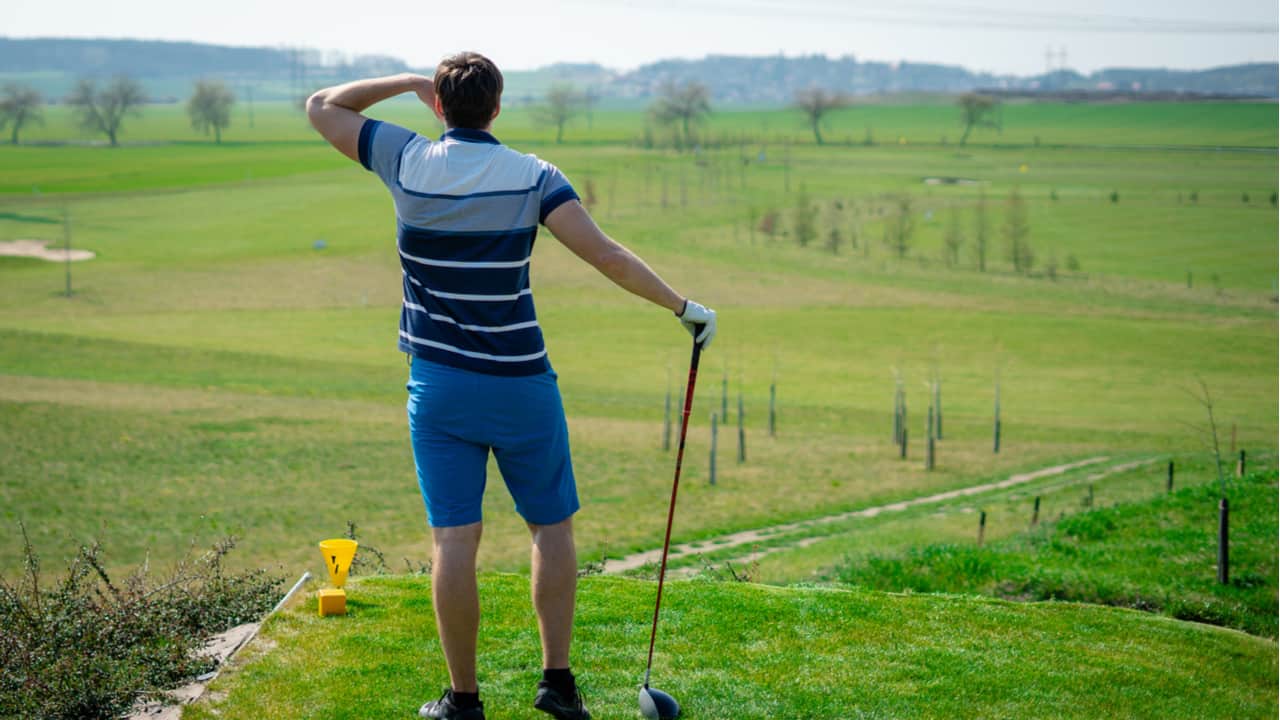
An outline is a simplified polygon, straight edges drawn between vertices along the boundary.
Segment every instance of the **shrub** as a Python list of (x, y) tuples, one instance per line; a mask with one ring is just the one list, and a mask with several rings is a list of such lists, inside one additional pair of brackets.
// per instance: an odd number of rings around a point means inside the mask
[(229, 537), (198, 558), (180, 562), (168, 577), (154, 581), (145, 566), (117, 584), (104, 569), (99, 545), (82, 546), (64, 578), (52, 586), (42, 584), (38, 557), (27, 541), (25, 545), (25, 569), (16, 586), (0, 580), (0, 702), (5, 716), (44, 718), (50, 720), (112, 718), (124, 714), (140, 698), (155, 695), (211, 669), (211, 661), (198, 655), (207, 636), (263, 616), (277, 597), (282, 580), (257, 570), (234, 575), (223, 574), (222, 561), (235, 544)]

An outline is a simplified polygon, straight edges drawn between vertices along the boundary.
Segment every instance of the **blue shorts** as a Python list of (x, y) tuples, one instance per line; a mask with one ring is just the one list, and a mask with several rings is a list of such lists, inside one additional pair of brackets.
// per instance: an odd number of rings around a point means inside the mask
[(480, 522), (489, 451), (493, 452), (517, 511), (529, 524), (550, 525), (566, 520), (579, 509), (564, 412), (554, 371), (531, 376), (513, 377), (489, 375), (442, 365), (414, 357), (408, 384), (408, 420), (417, 474), (431, 527), (449, 527)]

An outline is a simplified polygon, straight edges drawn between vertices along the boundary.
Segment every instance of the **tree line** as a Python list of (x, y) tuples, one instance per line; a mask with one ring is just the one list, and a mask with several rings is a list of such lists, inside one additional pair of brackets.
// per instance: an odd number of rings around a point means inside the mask
[[(864, 201), (835, 199), (825, 202), (813, 200), (802, 186), (789, 213), (774, 207), (760, 212), (749, 208), (748, 224), (752, 238), (758, 231), (769, 241), (785, 235), (804, 248), (820, 240), (827, 251), (838, 255), (844, 248), (869, 256), (873, 240), (867, 229), (867, 224), (880, 223), (881, 245), (897, 261), (914, 257), (919, 217), (933, 220), (933, 210), (921, 211), (909, 192), (892, 193)], [(1001, 254), (1015, 273), (1028, 276), (1038, 267), (1043, 275), (1054, 281), (1063, 270), (1076, 274), (1082, 269), (1075, 255), (1068, 255), (1062, 265), (1054, 252), (1047, 258), (1040, 258), (1031, 243), (1031, 227), (1026, 200), (1019, 189), (1013, 188), (1004, 202), (1003, 219), (994, 218), (986, 192), (981, 190), (971, 208), (969, 223), (964, 222), (961, 205), (951, 204), (943, 231), (941, 261), (948, 267), (960, 267), (967, 252), (973, 269), (982, 272), (990, 271), (993, 255)]]
[[(711, 92), (707, 85), (696, 81), (681, 83), (668, 79), (658, 86), (654, 100), (648, 109), (648, 115), (655, 124), (670, 131), (673, 145), (680, 149), (692, 149), (698, 144), (697, 129), (711, 112)], [(533, 109), (535, 122), (556, 129), (556, 144), (563, 142), (565, 127), (584, 111), (589, 115), (598, 98), (591, 90), (580, 91), (571, 84), (559, 83), (551, 86)], [(816, 87), (796, 91), (790, 107), (802, 113), (817, 145), (825, 144), (822, 133), (824, 122), (832, 111), (852, 107), (855, 103), (853, 96), (843, 92)], [(964, 146), (973, 130), (979, 128), (1002, 129), (1001, 105), (998, 98), (978, 93), (966, 93), (957, 98), (961, 124), (965, 128), (958, 144)]]
[[(105, 135), (112, 147), (116, 146), (125, 117), (138, 116), (147, 99), (143, 86), (131, 77), (121, 75), (101, 85), (94, 79), (81, 79), (63, 102), (73, 109), (81, 128), (89, 133)], [(216, 143), (221, 143), (221, 132), (230, 125), (235, 95), (226, 84), (218, 80), (198, 80), (186, 106), (193, 129), (207, 135), (212, 131)], [(17, 145), (22, 130), (33, 125), (42, 125), (44, 98), (36, 89), (17, 83), (9, 83), (0, 88), (0, 132), (10, 131), (10, 144)]]

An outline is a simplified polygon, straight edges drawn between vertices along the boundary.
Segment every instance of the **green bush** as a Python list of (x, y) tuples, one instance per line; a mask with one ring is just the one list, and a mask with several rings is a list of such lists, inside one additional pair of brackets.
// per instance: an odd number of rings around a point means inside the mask
[(104, 569), (99, 546), (82, 546), (64, 578), (47, 587), (42, 581), (38, 557), (28, 542), (25, 546), (26, 569), (16, 585), (0, 580), (0, 701), (0, 716), (55, 720), (111, 718), (124, 714), (140, 697), (153, 696), (212, 669), (212, 661), (198, 654), (208, 636), (265, 615), (278, 595), (282, 580), (258, 570), (232, 575), (223, 574), (222, 560), (235, 544), (229, 537), (198, 558), (180, 563), (167, 578), (153, 579), (145, 567), (116, 583)]

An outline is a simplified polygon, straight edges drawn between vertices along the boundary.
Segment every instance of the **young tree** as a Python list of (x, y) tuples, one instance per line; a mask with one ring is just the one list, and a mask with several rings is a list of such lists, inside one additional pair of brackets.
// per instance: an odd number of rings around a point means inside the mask
[(32, 88), (14, 83), (9, 83), (4, 86), (0, 99), (0, 132), (11, 125), (11, 144), (18, 144), (20, 130), (28, 123), (43, 124), (43, 117), (41, 108), (42, 98), (39, 92)]
[(978, 201), (975, 207), (974, 226), (974, 256), (979, 272), (985, 272), (986, 267), (987, 249), (989, 233), (989, 222), (987, 218), (985, 190), (980, 190)]
[(793, 106), (804, 113), (811, 127), (818, 145), (823, 145), (823, 139), (820, 131), (820, 127), (823, 116), (833, 110), (845, 107), (850, 103), (845, 95), (835, 92), (829, 92), (820, 88), (810, 88), (796, 92)]
[(698, 124), (710, 111), (709, 90), (705, 85), (692, 81), (679, 86), (673, 81), (666, 81), (660, 86), (657, 97), (650, 110), (656, 121), (664, 125), (678, 125), (681, 131), (683, 147), (693, 147), (692, 127)]
[(83, 128), (92, 132), (101, 132), (107, 135), (112, 146), (118, 146), (117, 136), (124, 117), (128, 114), (138, 115), (138, 107), (146, 100), (142, 86), (136, 81), (126, 76), (117, 76), (105, 87), (99, 90), (95, 81), (82, 78), (65, 102), (77, 110)]
[(817, 232), (815, 218), (815, 209), (810, 202), (806, 191), (802, 185), (797, 197), (794, 212), (793, 229), (796, 240), (801, 247), (807, 246), (816, 236)]
[(1025, 202), (1017, 188), (1011, 191), (1007, 201), (1005, 221), (1002, 229), (1006, 242), (1007, 255), (1016, 272), (1023, 273), (1029, 272), (1034, 265), (1035, 257), (1028, 241), (1030, 230)]
[(948, 266), (954, 266), (959, 263), (960, 252), (965, 240), (961, 224), (959, 207), (953, 205), (950, 210), (948, 226), (944, 236), (945, 254), (945, 259)]
[(585, 96), (569, 84), (554, 84), (548, 89), (543, 104), (535, 107), (533, 111), (534, 118), (540, 125), (556, 127), (556, 143), (561, 144), (563, 137), (564, 126), (576, 116), (581, 108), (586, 106)]
[(983, 127), (996, 128), (1000, 127), (997, 117), (998, 103), (996, 98), (975, 93), (967, 93), (959, 97), (958, 103), (961, 109), (962, 119), (965, 129), (959, 143), (963, 147), (974, 127)]
[(912, 236), (914, 231), (914, 218), (912, 208), (912, 199), (910, 194), (904, 192), (893, 199), (896, 211), (885, 220), (885, 242), (900, 260), (905, 258), (910, 248)]
[(235, 101), (234, 92), (224, 83), (217, 80), (197, 80), (194, 93), (187, 103), (187, 110), (193, 129), (208, 135), (211, 128), (215, 136), (215, 143), (220, 144), (221, 131), (230, 125), (231, 109)]

